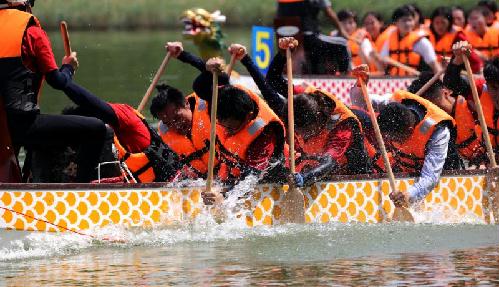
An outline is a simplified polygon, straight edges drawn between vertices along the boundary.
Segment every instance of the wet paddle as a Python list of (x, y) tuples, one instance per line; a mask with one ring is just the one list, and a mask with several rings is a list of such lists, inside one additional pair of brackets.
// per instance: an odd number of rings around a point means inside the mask
[[(488, 127), (486, 122), (481, 103), (475, 83), (473, 76), (473, 74), (469, 60), (468, 55), (463, 55), (463, 61), (466, 69), (468, 80), (470, 84), (471, 89), (473, 98), (478, 116), (483, 135), (483, 138), (485, 143), (490, 164), (490, 168), (497, 168), (497, 165), (494, 152), (489, 135)], [(499, 187), (497, 183), (494, 184), (491, 179), (489, 186), (491, 191), (495, 190), (495, 194), (492, 198), (492, 202), (494, 211), (492, 212), (497, 224), (499, 220)], [(489, 199), (491, 193), (493, 193), (489, 191)]]
[(170, 59), (170, 53), (168, 52), (164, 58), (153, 79), (150, 85), (142, 99), (137, 109), (140, 114), (144, 109), (148, 102), (148, 101), (152, 94), (162, 75), (163, 74)]
[[(368, 95), (367, 89), (366, 85), (361, 77), (358, 77), (358, 80), (361, 86), (362, 93), (371, 119), (375, 134), (380, 150), (382, 154), (391, 190), (393, 193), (397, 190), (394, 176), (386, 149), (373, 107)], [(407, 222), (414, 222), (414, 219), (412, 215), (407, 209), (406, 207), (395, 207), (395, 209), (392, 217), (392, 221)]]
[(210, 126), (210, 143), (209, 150), (208, 167), (208, 171), (206, 183), (206, 192), (211, 192), (212, 188), (214, 173), (215, 156), (216, 150), (215, 151), (216, 131), (216, 124), (217, 120), (216, 115), (217, 115), (218, 97), (218, 72), (213, 72), (213, 85), (211, 105)]
[[(302, 191), (294, 186), (290, 186), (288, 190), (285, 194), (281, 205), (282, 215), (281, 221), (284, 223), (305, 223), (305, 212), (304, 199)], [(288, 133), (290, 172), (293, 177), (296, 171), (295, 164), (294, 128), (294, 108), (293, 101), (294, 97), (293, 90), (293, 83), (292, 64), (291, 51), (288, 47), (286, 51), (287, 63), (288, 97)]]
[(63, 42), (65, 54), (66, 58), (70, 56), (72, 51), (71, 49), (71, 45), (68, 31), (67, 24), (65, 21), (61, 21), (60, 24), (61, 37)]

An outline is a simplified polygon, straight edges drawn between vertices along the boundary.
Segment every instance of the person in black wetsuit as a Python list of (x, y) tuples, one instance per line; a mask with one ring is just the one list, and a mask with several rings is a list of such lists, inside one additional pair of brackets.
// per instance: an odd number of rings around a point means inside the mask
[[(300, 0), (294, 1), (278, 0), (277, 17), (298, 17), (301, 19), (302, 29), (304, 36), (304, 45), (305, 55), (307, 62), (307, 68), (306, 70), (308, 74), (322, 74), (339, 72), (344, 74), (349, 71), (351, 57), (347, 47), (347, 39), (348, 35), (344, 30), (336, 15), (335, 11), (331, 8), (331, 4), (330, 0)], [(340, 37), (332, 37), (321, 34), (319, 23), (319, 15), (322, 10), (338, 29)], [(326, 64), (331, 64), (332, 71), (328, 71)]]

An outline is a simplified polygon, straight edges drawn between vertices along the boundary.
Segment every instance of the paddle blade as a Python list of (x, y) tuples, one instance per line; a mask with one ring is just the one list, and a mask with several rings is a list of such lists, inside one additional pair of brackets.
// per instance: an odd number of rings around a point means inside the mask
[(304, 198), (303, 194), (301, 190), (296, 188), (288, 190), (284, 195), (283, 199), (281, 203), (281, 208), (282, 212), (281, 223), (285, 224), (286, 223), (305, 223), (305, 209)]
[(392, 217), (392, 221), (397, 222), (407, 222), (414, 223), (414, 218), (407, 208), (399, 207), (395, 207), (395, 209)]

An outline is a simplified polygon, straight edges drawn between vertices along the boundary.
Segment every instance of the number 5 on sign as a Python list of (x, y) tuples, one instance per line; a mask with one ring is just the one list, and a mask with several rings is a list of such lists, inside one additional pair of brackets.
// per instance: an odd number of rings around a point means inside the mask
[(253, 26), (252, 31), (252, 57), (255, 61), (257, 66), (262, 73), (266, 74), (268, 70), (274, 51), (274, 31), (272, 28), (259, 26)]

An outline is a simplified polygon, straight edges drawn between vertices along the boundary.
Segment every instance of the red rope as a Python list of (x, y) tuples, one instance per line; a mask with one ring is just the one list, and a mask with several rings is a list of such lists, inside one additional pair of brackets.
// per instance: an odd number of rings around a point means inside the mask
[(40, 221), (45, 223), (59, 228), (65, 230), (82, 236), (86, 236), (91, 238), (95, 238), (96, 237), (79, 231), (73, 230), (69, 228), (59, 225), (56, 224), (46, 220), (37, 218), (33, 216), (14, 210), (4, 207), (0, 206), (0, 209), (4, 209), (4, 210), (12, 212), (25, 217), (30, 218), (34, 220)]

